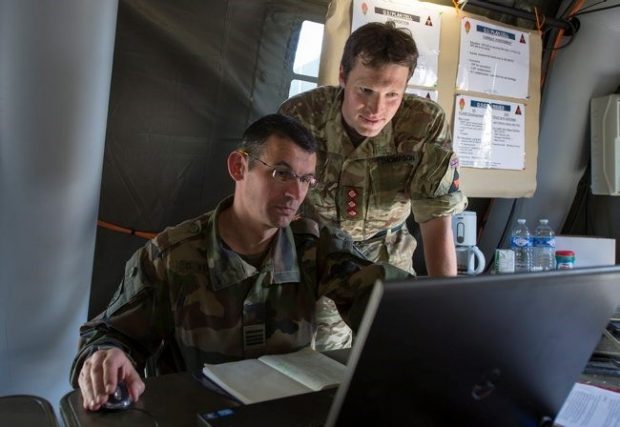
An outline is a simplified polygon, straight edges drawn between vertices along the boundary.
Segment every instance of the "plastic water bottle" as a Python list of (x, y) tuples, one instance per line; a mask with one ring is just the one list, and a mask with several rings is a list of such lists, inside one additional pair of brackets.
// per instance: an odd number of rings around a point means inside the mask
[(532, 266), (532, 239), (525, 219), (517, 219), (517, 223), (512, 231), (510, 245), (515, 254), (514, 261), (515, 259), (515, 272), (519, 272), (530, 271)]
[(540, 219), (538, 225), (535, 230), (533, 241), (533, 263), (532, 270), (541, 271), (555, 270), (555, 236), (554, 232), (548, 223), (549, 223), (548, 219)]

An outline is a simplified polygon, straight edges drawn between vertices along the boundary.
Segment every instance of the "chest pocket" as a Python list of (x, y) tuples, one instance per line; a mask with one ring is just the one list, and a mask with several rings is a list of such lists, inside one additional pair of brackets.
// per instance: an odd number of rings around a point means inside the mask
[(419, 159), (418, 155), (393, 155), (389, 156), (378, 157), (369, 163), (370, 171), (369, 171), (373, 196), (371, 200), (377, 208), (389, 208), (392, 204), (397, 203), (407, 202), (410, 198), (408, 191), (410, 181), (412, 178)]

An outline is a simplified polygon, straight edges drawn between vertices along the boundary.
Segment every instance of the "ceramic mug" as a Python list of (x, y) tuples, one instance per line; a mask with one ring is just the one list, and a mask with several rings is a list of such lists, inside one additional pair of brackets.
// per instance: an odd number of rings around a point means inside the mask
[(483, 254), (477, 246), (456, 246), (457, 264), (458, 273), (464, 273), (470, 275), (476, 275), (482, 273), (486, 264), (486, 260)]

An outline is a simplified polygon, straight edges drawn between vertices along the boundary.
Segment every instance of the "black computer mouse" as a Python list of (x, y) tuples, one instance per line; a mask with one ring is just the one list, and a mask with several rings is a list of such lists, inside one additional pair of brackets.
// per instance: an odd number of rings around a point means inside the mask
[(113, 393), (109, 395), (108, 401), (101, 406), (106, 409), (113, 410), (120, 410), (128, 408), (131, 404), (132, 400), (127, 387), (124, 382), (118, 382), (116, 389)]

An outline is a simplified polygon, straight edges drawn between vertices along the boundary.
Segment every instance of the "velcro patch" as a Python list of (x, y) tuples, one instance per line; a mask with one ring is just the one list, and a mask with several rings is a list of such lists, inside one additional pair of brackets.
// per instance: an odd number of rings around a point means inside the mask
[(454, 169), (453, 181), (448, 191), (448, 193), (450, 193), (455, 192), (459, 190), (459, 180), (460, 182), (459, 176), (458, 169)]

